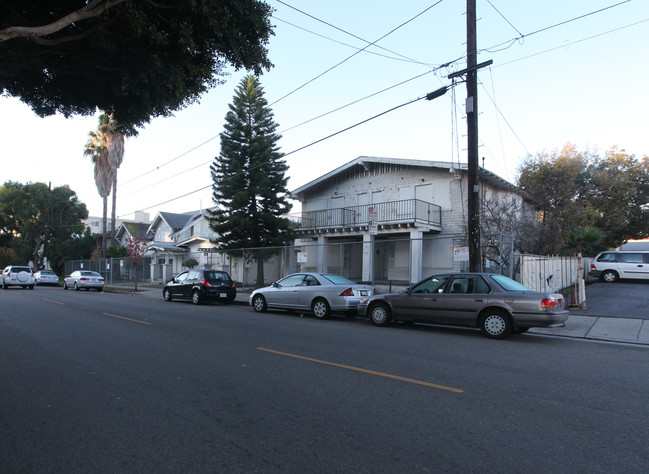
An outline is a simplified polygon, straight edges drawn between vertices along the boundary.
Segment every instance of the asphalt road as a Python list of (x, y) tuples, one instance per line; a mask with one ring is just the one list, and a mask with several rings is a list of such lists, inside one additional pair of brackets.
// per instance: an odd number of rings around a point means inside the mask
[(197, 306), (125, 294), (63, 291), (59, 288), (0, 291), (0, 460), (2, 472), (424, 472), (645, 472), (649, 459), (649, 405), (648, 348), (541, 337), (528, 334), (501, 341), (489, 340), (476, 331), (415, 326), (375, 328), (365, 320), (332, 319), (325, 321), (278, 312), (257, 314), (247, 307), (218, 305)]

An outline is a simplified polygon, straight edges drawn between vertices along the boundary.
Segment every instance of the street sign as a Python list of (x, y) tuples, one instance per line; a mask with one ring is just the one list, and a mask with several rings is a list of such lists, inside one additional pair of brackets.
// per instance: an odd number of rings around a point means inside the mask
[(368, 217), (369, 231), (370, 235), (378, 235), (378, 210), (373, 206), (368, 206)]

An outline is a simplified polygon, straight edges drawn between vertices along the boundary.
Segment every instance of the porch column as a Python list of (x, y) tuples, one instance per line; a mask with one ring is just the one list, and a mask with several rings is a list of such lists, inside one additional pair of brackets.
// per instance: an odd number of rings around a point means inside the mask
[(422, 279), (422, 270), (423, 264), (422, 260), (423, 256), (423, 232), (417, 229), (411, 229), (410, 234), (410, 283), (416, 283)]
[(167, 255), (165, 255), (164, 262), (165, 262), (162, 266), (162, 283), (164, 284), (168, 281), (167, 272), (167, 267), (168, 267), (167, 263), (168, 259)]
[(327, 273), (328, 244), (328, 239), (322, 235), (318, 237), (318, 246), (317, 253), (318, 257), (317, 266), (317, 271), (320, 273)]
[(374, 246), (374, 236), (368, 233), (363, 235), (362, 265), (362, 282), (372, 282), (372, 284), (374, 280), (373, 275), (373, 268)]

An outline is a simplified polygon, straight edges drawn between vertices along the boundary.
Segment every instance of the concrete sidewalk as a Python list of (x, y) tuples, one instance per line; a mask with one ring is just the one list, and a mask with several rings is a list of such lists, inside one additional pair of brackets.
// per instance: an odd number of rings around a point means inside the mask
[(580, 338), (616, 342), (620, 342), (649, 345), (649, 320), (627, 318), (579, 315), (571, 313), (563, 328), (531, 328), (528, 333), (571, 338)]
[[(557, 337), (575, 338), (616, 342), (630, 343), (649, 346), (649, 320), (630, 318), (599, 316), (593, 311), (577, 310), (570, 310), (570, 316), (563, 328), (531, 328), (528, 334), (537, 334), (546, 336)], [(134, 295), (158, 298), (162, 299), (162, 286), (152, 286), (145, 284), (138, 287), (138, 292)], [(234, 303), (241, 305), (249, 305), (249, 292), (239, 292)], [(133, 290), (133, 286), (110, 286), (106, 286), (106, 291), (128, 292)]]

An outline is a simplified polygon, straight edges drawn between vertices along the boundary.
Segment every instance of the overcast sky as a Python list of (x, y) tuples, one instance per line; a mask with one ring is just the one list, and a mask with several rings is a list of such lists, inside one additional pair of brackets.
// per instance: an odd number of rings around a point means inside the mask
[[(286, 1), (273, 0), (275, 33), (269, 45), (269, 56), (275, 67), (260, 78), (283, 137), (279, 143), (289, 165), (289, 186), (292, 190), (362, 155), (466, 163), (465, 101), (467, 88), (462, 82), (435, 101), (418, 100), (325, 141), (296, 152), (300, 148), (451, 83), (446, 76), (465, 67), (466, 39), (465, 0), (422, 0)], [(480, 154), (487, 169), (513, 182), (522, 159), (527, 155), (554, 151), (570, 141), (582, 150), (604, 152), (615, 145), (639, 157), (649, 154), (648, 88), (649, 58), (646, 35), (649, 30), (649, 0), (574, 0), (527, 2), (516, 0), (477, 0), (479, 62), (493, 60), (493, 65), (479, 70), (479, 118)], [(224, 84), (209, 92), (200, 101), (168, 118), (156, 118), (134, 138), (127, 139), (125, 159), (118, 173), (118, 216), (130, 219), (136, 210), (145, 210), (153, 217), (157, 211), (184, 212), (211, 206), (209, 163), (219, 152), (219, 138), (227, 108), (245, 71), (232, 71)], [(90, 131), (97, 128), (97, 117), (37, 117), (16, 98), (0, 97), (0, 181), (51, 182), (53, 186), (68, 184), (87, 205), (92, 216), (101, 216), (102, 204), (94, 182), (92, 164), (82, 153)]]

